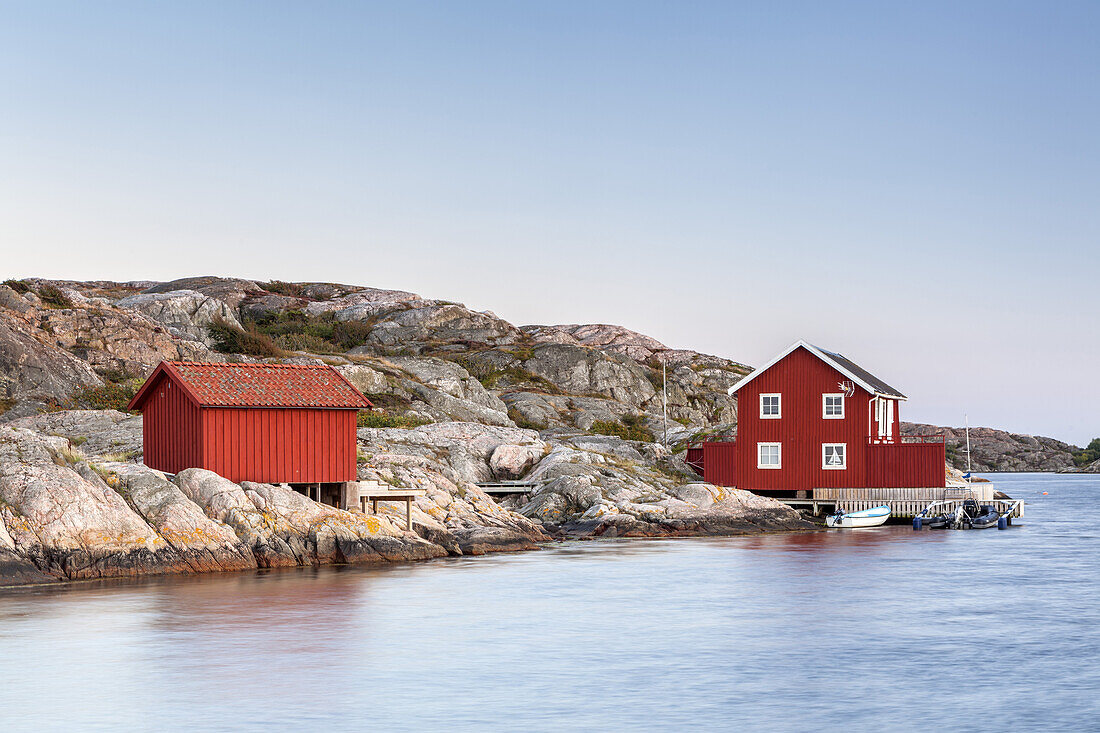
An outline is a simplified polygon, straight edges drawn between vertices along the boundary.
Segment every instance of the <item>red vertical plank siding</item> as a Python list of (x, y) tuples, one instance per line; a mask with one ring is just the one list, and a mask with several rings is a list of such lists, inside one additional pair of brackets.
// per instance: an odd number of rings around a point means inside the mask
[(203, 430), (202, 452), (198, 452), (193, 463), (234, 481), (247, 480), (274, 483), (310, 483), (354, 480), (356, 472), (355, 453), (355, 410), (256, 408), (206, 408), (202, 410)]
[(201, 422), (198, 409), (178, 386), (172, 384), (169, 379), (162, 377), (151, 387), (150, 396), (143, 407), (143, 462), (149, 467), (172, 473), (201, 464)]
[(941, 487), (945, 485), (945, 447), (943, 443), (902, 443), (890, 445), (869, 445), (868, 464), (870, 486), (911, 487)]
[(737, 466), (736, 443), (732, 442), (704, 442), (701, 450), (704, 469), (704, 480), (713, 484), (725, 486), (737, 486)]

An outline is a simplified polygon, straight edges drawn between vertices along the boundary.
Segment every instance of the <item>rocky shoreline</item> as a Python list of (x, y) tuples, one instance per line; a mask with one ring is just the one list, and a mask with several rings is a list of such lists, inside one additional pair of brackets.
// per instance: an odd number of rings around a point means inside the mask
[[(438, 423), (411, 429), (360, 429), (360, 478), (426, 489), (413, 506), (413, 530), (406, 530), (396, 513), (363, 514), (318, 503), (285, 486), (231, 481), (203, 469), (188, 469), (171, 478), (140, 463), (140, 417), (114, 411), (71, 411), (42, 414), (0, 427), (0, 586), (111, 578), (341, 564), (372, 564), (534, 549), (554, 539), (747, 534), (812, 528), (792, 509), (766, 498), (661, 474), (644, 452), (661, 451), (660, 447), (608, 436), (566, 435), (546, 440), (536, 431), (468, 423)], [(530, 501), (497, 503), (476, 485), (476, 481), (521, 475), (540, 484)]]
[[(792, 509), (765, 497), (704, 483), (682, 459), (688, 440), (736, 433), (737, 405), (727, 390), (751, 371), (744, 363), (667, 345), (621, 326), (601, 324), (515, 325), (490, 312), (403, 291), (332, 283), (290, 283), (207, 276), (165, 282), (62, 281), (31, 278), (0, 283), (0, 584), (344, 563), (378, 563), (529, 549), (564, 538), (730, 535), (813, 528)], [(194, 469), (170, 478), (142, 465), (141, 416), (119, 412), (140, 383), (164, 360), (331, 364), (377, 405), (358, 429), (360, 479), (425, 490), (412, 509), (412, 532), (387, 507), (378, 516), (343, 511), (314, 502), (284, 486), (230, 482)], [(978, 469), (1063, 470), (1073, 462), (1073, 447), (1035, 437), (976, 432)], [(529, 497), (495, 501), (476, 484), (521, 478), (538, 484)], [(662, 420), (662, 394), (667, 392), (667, 421)], [(1079, 470), (1100, 471), (1100, 460)], [(916, 425), (909, 432), (940, 429)]]

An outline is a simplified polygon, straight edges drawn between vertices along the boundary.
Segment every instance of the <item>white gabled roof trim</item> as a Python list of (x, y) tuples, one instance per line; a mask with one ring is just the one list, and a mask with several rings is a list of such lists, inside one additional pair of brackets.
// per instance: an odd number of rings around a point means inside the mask
[(876, 396), (889, 399), (906, 400), (907, 397), (883, 393), (865, 380), (856, 375), (842, 365), (837, 363), (816, 347), (800, 339), (779, 354), (764, 365), (758, 368), (729, 388), (726, 392), (731, 396), (741, 388), (766, 371), (800, 347), (804, 348), (830, 366), (843, 374), (870, 393)]

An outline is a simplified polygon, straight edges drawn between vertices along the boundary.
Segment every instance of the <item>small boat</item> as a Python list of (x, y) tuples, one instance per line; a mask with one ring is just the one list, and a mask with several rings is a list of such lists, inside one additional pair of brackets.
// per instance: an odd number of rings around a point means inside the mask
[(832, 528), (854, 528), (878, 526), (883, 524), (890, 518), (891, 510), (889, 506), (883, 505), (864, 510), (848, 513), (838, 509), (835, 513), (826, 518), (826, 526)]
[(945, 514), (940, 514), (936, 515), (926, 516), (921, 515), (921, 524), (922, 528), (935, 529), (942, 529), (947, 527), (953, 517)]
[(991, 528), (997, 526), (1000, 516), (996, 508), (990, 505), (981, 505), (979, 506), (975, 503), (967, 502), (964, 506), (964, 526), (968, 526), (972, 529), (982, 529)]

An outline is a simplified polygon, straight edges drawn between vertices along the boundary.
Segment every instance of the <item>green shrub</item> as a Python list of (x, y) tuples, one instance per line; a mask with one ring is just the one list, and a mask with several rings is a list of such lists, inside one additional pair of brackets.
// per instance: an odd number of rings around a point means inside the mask
[[(368, 321), (337, 322), (332, 314), (312, 316), (299, 309), (280, 312), (273, 312), (265, 314), (245, 323), (246, 328), (253, 328), (288, 349), (313, 351), (319, 353), (342, 353), (365, 343), (374, 325)], [(296, 347), (295, 343), (309, 345)]]
[(207, 329), (213, 340), (215, 350), (225, 353), (234, 353), (265, 357), (276, 357), (285, 356), (286, 352), (278, 347), (267, 334), (261, 333), (250, 323), (248, 330), (243, 330), (234, 325), (230, 324), (223, 319), (219, 318), (208, 325)]
[(626, 415), (619, 422), (605, 421), (597, 421), (593, 423), (590, 432), (599, 434), (617, 436), (624, 439), (648, 442), (654, 442), (654, 437), (650, 431), (644, 427), (641, 417), (636, 415)]
[(139, 379), (128, 379), (121, 381), (107, 381), (103, 386), (83, 388), (73, 394), (71, 400), (75, 407), (82, 409), (109, 409), (121, 411), (126, 411), (127, 405), (140, 388), (144, 380)]
[(1097, 460), (1100, 459), (1100, 438), (1094, 438), (1085, 449), (1078, 451), (1073, 454), (1073, 460), (1077, 466), (1084, 466)]
[(40, 299), (48, 306), (56, 308), (70, 308), (74, 306), (72, 302), (58, 287), (48, 284), (40, 287), (37, 292)]
[(336, 322), (333, 327), (332, 334), (332, 339), (344, 352), (362, 345), (367, 341), (375, 323), (369, 321), (348, 321), (346, 322)]
[(31, 290), (30, 286), (25, 281), (8, 279), (3, 283), (19, 294), (25, 294)]
[(390, 414), (385, 411), (380, 411), (371, 412), (365, 411), (358, 414), (357, 423), (358, 427), (381, 428), (399, 428), (412, 429), (432, 422), (431, 420), (415, 416)]
[(302, 295), (304, 288), (302, 284), (275, 280), (259, 284), (262, 289), (268, 292), (280, 295), (292, 297), (305, 297)]

